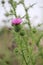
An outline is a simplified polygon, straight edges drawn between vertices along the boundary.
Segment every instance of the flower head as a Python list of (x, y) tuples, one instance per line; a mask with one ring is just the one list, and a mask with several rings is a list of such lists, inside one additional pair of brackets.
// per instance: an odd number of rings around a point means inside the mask
[(16, 18), (12, 20), (12, 25), (17, 25), (21, 23), (22, 22), (21, 18)]

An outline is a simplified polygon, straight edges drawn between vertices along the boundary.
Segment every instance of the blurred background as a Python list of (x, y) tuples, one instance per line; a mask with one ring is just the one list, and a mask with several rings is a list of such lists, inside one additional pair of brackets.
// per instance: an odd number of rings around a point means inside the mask
[[(43, 23), (43, 0), (25, 0), (25, 4), (27, 8), (28, 7), (34, 3), (36, 3), (33, 7), (28, 10), (28, 14), (29, 14), (32, 26), (35, 26), (40, 23)], [(11, 17), (5, 17), (5, 15), (4, 15), (7, 10), (9, 12), (11, 8), (12, 7), (8, 4), (8, 0), (4, 0), (6, 1), (5, 6), (6, 10), (2, 7), (1, 0), (0, 1), (0, 28), (2, 28), (4, 26), (9, 26), (7, 27), (11, 26), (11, 21), (7, 22), (6, 23), (6, 25), (3, 21), (3, 20), (6, 21), (8, 21), (9, 19), (14, 17), (15, 16)], [(21, 17), (25, 15), (25, 11), (22, 5), (20, 5), (22, 4), (18, 5), (16, 9), (17, 15), (20, 15)], [(14, 0), (18, 2), (20, 1), (18, 0)], [(22, 12), (22, 13), (21, 14), (21, 12)]]

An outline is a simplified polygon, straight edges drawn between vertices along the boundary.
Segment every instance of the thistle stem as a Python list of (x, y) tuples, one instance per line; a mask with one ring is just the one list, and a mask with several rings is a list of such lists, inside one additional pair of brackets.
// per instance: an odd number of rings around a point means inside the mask
[(28, 64), (25, 57), (22, 47), (22, 41), (21, 39), (21, 44), (20, 44), (22, 55), (23, 58), (26, 64), (27, 65), (28, 65)]

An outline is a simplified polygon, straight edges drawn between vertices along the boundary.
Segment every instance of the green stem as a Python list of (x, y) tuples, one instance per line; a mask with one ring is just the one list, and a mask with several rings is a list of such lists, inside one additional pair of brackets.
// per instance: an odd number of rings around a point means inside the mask
[(23, 58), (26, 64), (27, 65), (28, 65), (28, 64), (25, 57), (22, 47), (22, 41), (21, 39), (21, 44), (20, 44), (22, 55)]
[(23, 37), (22, 37), (25, 43), (27, 52), (29, 52), (28, 45), (26, 39)]
[(28, 14), (28, 9), (26, 8), (24, 3), (23, 2), (23, 6), (25, 10), (27, 18), (26, 16), (27, 21), (28, 19), (28, 24), (31, 31), (31, 26)]
[(40, 40), (43, 36), (43, 35), (42, 33), (39, 37), (39, 38), (36, 43), (37, 46), (39, 47)]
[(14, 8), (13, 1), (11, 2), (10, 3), (14, 11), (14, 14), (17, 18), (16, 12), (16, 8)]
[(23, 58), (26, 64), (27, 65), (28, 65), (27, 60), (26, 62), (25, 56), (23, 50), (21, 50)]

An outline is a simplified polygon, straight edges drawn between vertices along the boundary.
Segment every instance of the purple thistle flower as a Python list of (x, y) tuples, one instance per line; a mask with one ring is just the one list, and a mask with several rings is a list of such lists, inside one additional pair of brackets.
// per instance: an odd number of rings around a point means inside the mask
[(17, 25), (21, 23), (22, 21), (22, 19), (20, 18), (16, 18), (12, 20), (12, 25)]

